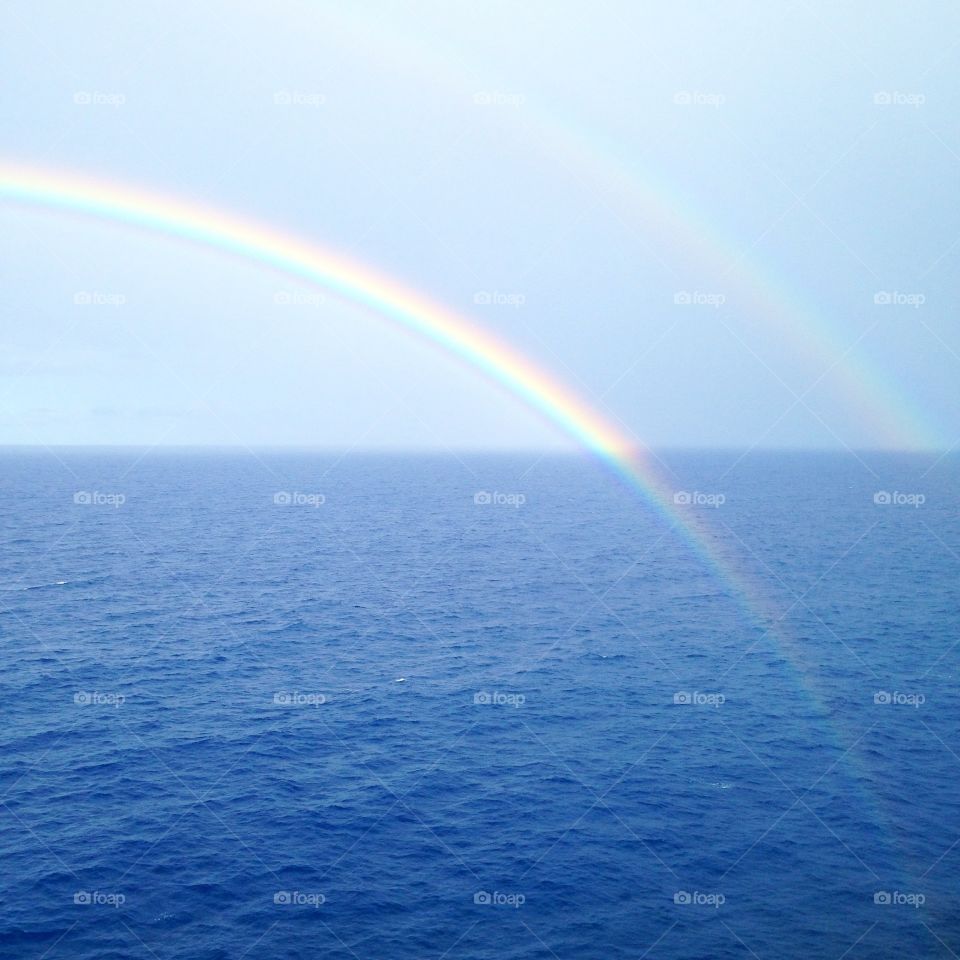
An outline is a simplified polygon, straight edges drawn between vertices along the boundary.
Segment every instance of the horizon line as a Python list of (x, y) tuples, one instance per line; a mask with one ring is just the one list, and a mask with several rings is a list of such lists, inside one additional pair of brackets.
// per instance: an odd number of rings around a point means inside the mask
[[(309, 443), (227, 443), (211, 442), (179, 443), (125, 442), (38, 442), (24, 443), (0, 441), (0, 450), (57, 450), (68, 449), (135, 450), (193, 450), (278, 451), (295, 450), (330, 453), (465, 454), (534, 454), (542, 456), (591, 457), (591, 451), (582, 448), (549, 446), (495, 446), (487, 445), (453, 446), (446, 445), (430, 446), (356, 446), (344, 444)], [(759, 446), (727, 444), (668, 444), (637, 445), (636, 451), (733, 453), (742, 455), (770, 453), (815, 453), (853, 456), (857, 454), (905, 454), (943, 457), (960, 450), (952, 448), (808, 446), (794, 445)]]

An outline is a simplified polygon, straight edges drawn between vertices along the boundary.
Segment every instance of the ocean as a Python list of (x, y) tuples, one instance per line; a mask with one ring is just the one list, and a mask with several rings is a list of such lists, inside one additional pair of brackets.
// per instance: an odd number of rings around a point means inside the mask
[(960, 952), (960, 703), (957, 690), (960, 458), (885, 453), (661, 452), (665, 473), (766, 603), (750, 605), (643, 499), (586, 457), (509, 454), (387, 455), (299, 451), (8, 449), (0, 454), (0, 677), (4, 720), (0, 756), (0, 956), (14, 958), (451, 958), (947, 958)]

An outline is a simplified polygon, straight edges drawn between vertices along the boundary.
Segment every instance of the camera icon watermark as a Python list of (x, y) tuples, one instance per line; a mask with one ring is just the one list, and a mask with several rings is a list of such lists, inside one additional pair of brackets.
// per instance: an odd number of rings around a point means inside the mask
[(873, 898), (874, 905), (891, 906), (897, 906), (906, 905), (918, 909), (924, 905), (926, 901), (925, 895), (921, 893), (908, 893), (895, 890), (893, 891), (878, 891), (874, 893)]
[(73, 504), (83, 506), (106, 506), (118, 508), (126, 502), (126, 495), (122, 493), (106, 493), (98, 491), (76, 491), (73, 495)]
[(922, 493), (908, 493), (897, 491), (876, 491), (873, 496), (873, 501), (875, 505), (886, 506), (890, 505), (895, 506), (910, 506), (916, 509), (926, 503), (926, 495)]
[(479, 491), (474, 494), (473, 500), (475, 505), (486, 506), (484, 505), (507, 506), (517, 509), (526, 503), (526, 496), (521, 493), (504, 493), (496, 491), (491, 492), (487, 491)]
[(108, 106), (116, 108), (122, 106), (126, 103), (126, 95), (119, 93), (109, 93), (97, 91), (76, 91), (73, 95), (73, 101), (75, 105), (86, 106)]
[(308, 906), (313, 908), (317, 908), (326, 902), (325, 894), (313, 892), (306, 892), (295, 890), (293, 891), (279, 891), (273, 894), (273, 904), (281, 906)]
[(517, 292), (509, 293), (505, 293), (498, 291), (479, 291), (473, 294), (473, 304), (481, 306), (507, 306), (515, 309), (523, 306), (526, 302), (526, 295)]
[(82, 706), (110, 706), (117, 708), (126, 703), (126, 696), (120, 693), (93, 691), (80, 691), (74, 694), (73, 701), (75, 705)]
[(517, 708), (525, 704), (526, 698), (524, 694), (516, 693), (506, 693), (498, 691), (489, 692), (485, 691), (481, 691), (474, 694), (473, 699), (474, 705), (483, 705), (506, 706)]
[(716, 309), (723, 305), (726, 301), (726, 294), (713, 292), (713, 293), (697, 291), (676, 291), (673, 296), (673, 303), (676, 305), (693, 306), (708, 306)]
[(510, 93), (499, 91), (481, 91), (473, 94), (473, 104), (480, 106), (500, 106), (519, 107), (524, 103), (526, 98), (522, 95), (515, 93)]
[(303, 506), (316, 508), (322, 505), (326, 502), (326, 498), (324, 494), (314, 493), (309, 494), (307, 493), (284, 491), (278, 491), (273, 496), (273, 504), (280, 506)]
[(916, 108), (925, 104), (927, 98), (924, 94), (916, 93), (906, 93), (899, 91), (876, 91), (873, 96), (873, 104), (883, 106), (910, 106)]
[(714, 92), (692, 91), (685, 90), (675, 92), (673, 96), (673, 104), (681, 106), (706, 106), (717, 108), (726, 102), (727, 98), (725, 94)]
[(726, 698), (724, 694), (720, 693), (708, 693), (697, 691), (680, 691), (673, 694), (673, 703), (677, 705), (710, 706), (716, 708), (722, 705), (726, 702)]
[(116, 909), (124, 905), (126, 901), (126, 896), (121, 893), (109, 893), (97, 890), (95, 891), (78, 891), (73, 894), (73, 902), (75, 905), (88, 906), (109, 906)]
[(476, 892), (473, 896), (473, 901), (475, 905), (492, 906), (507, 906), (517, 909), (523, 905), (526, 901), (525, 895), (521, 893), (505, 893), (498, 891), (489, 892), (481, 890)]
[(925, 294), (917, 292), (913, 293), (906, 293), (898, 291), (878, 291), (874, 293), (873, 300), (874, 304), (884, 306), (890, 305), (897, 306), (907, 306), (917, 309), (926, 302), (926, 298)]
[(674, 491), (673, 500), (674, 504), (680, 506), (699, 506), (709, 507), (715, 509), (726, 503), (726, 495), (722, 493), (707, 493), (699, 491), (682, 491)]
[(276, 305), (287, 306), (300, 306), (319, 307), (324, 305), (327, 301), (326, 296), (320, 292), (304, 291), (281, 290), (275, 292), (273, 296), (273, 301)]
[(302, 693), (298, 691), (279, 691), (274, 693), (273, 698), (273, 704), (281, 706), (290, 706), (299, 707), (306, 706), (317, 707), (326, 703), (327, 699), (325, 695), (320, 693)]
[(726, 901), (725, 895), (721, 893), (706, 893), (698, 891), (689, 892), (687, 891), (677, 891), (673, 896), (673, 900), (674, 904), (684, 906), (708, 906), (716, 909), (723, 905)]
[(922, 693), (906, 693), (898, 691), (885, 691), (881, 690), (874, 693), (872, 702), (876, 705), (881, 705), (910, 706), (917, 709), (926, 702), (926, 696)]
[(327, 95), (320, 93), (295, 90), (283, 90), (274, 92), (273, 99), (274, 104), (280, 106), (304, 106), (314, 108), (322, 106), (327, 103)]
[(73, 304), (79, 306), (97, 306), (122, 307), (128, 300), (124, 294), (113, 292), (87, 291), (76, 291), (73, 296)]

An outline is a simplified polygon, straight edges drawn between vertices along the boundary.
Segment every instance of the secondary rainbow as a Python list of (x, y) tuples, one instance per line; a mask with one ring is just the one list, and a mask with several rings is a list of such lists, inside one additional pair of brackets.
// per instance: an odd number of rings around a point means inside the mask
[[(782, 342), (789, 345), (817, 376), (807, 391), (820, 383), (835, 391), (842, 409), (853, 412), (878, 445), (899, 449), (944, 450), (949, 442), (928, 411), (919, 409), (915, 399), (905, 393), (894, 372), (866, 358), (863, 341), (884, 316), (871, 304), (874, 290), (864, 291), (863, 310), (876, 318), (855, 338), (840, 312), (793, 289), (772, 264), (760, 261), (753, 244), (737, 238), (712, 223), (705, 210), (698, 211), (665, 171), (658, 171), (620, 144), (558, 110), (556, 104), (521, 97), (523, 107), (484, 108), (483, 119), (509, 129), (511, 142), (522, 142), (553, 170), (566, 171), (580, 187), (588, 186), (592, 199), (606, 202), (612, 215), (631, 226), (641, 225), (657, 243), (682, 253), (683, 262), (698, 266), (710, 290), (726, 295), (728, 303), (717, 318), (732, 337), (736, 328), (725, 316), (728, 309), (734, 318), (751, 322), (759, 331), (773, 329)], [(403, 19), (368, 15), (360, 5), (343, 5), (323, 23), (326, 30), (337, 23), (358, 50), (367, 51), (373, 68), (384, 62), (400, 63), (405, 71), (419, 70), (424, 80), (458, 96), (476, 112), (476, 78), (500, 75), (497, 63), (471, 61), (471, 49), (428, 42)], [(835, 441), (844, 442), (822, 419), (819, 424)], [(304, 3), (301, 14), (306, 18), (316, 11)], [(795, 405), (802, 405), (805, 393), (799, 394)]]

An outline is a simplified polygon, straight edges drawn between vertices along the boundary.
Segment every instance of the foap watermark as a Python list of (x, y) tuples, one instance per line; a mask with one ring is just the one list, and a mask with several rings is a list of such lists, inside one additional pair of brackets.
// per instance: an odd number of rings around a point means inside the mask
[(526, 98), (521, 94), (499, 91), (479, 91), (473, 95), (473, 104), (480, 106), (500, 106), (519, 107), (524, 103)]
[(88, 506), (105, 506), (118, 508), (126, 502), (126, 494), (115, 492), (110, 493), (97, 491), (78, 491), (73, 494), (73, 502), (75, 505)]
[(320, 292), (308, 291), (291, 291), (285, 290), (275, 292), (273, 298), (273, 302), (278, 305), (289, 306), (301, 306), (318, 307), (324, 305), (327, 301), (326, 296)]
[(279, 891), (273, 894), (273, 904), (281, 906), (306, 906), (317, 908), (326, 902), (326, 898), (324, 894), (315, 892), (305, 892), (297, 890), (291, 891)]
[(489, 892), (482, 890), (476, 892), (473, 897), (474, 904), (488, 906), (507, 906), (517, 909), (526, 902), (526, 898), (524, 894), (520, 893), (506, 893), (498, 891)]
[(324, 504), (327, 501), (325, 495), (318, 493), (305, 493), (294, 491), (278, 491), (273, 496), (273, 504), (280, 506), (303, 506), (316, 508)]
[(899, 691), (876, 691), (873, 696), (873, 701), (875, 705), (881, 705), (910, 706), (917, 709), (927, 701), (924, 693), (907, 693)]
[(873, 899), (874, 905), (893, 906), (911, 906), (915, 909), (918, 909), (926, 903), (926, 896), (922, 893), (908, 893), (895, 890), (893, 891), (878, 891), (874, 893)]
[(708, 906), (717, 909), (726, 902), (725, 894), (719, 893), (708, 893), (697, 891), (677, 891), (672, 898), (675, 905), (692, 906)]
[(476, 291), (473, 296), (473, 304), (483, 306), (504, 306), (516, 309), (522, 306), (526, 303), (526, 295), (517, 292), (507, 293), (496, 291)]
[(325, 704), (327, 700), (325, 695), (320, 693), (302, 693), (298, 691), (279, 691), (274, 693), (273, 698), (274, 705), (302, 707), (304, 706), (315, 707)]
[(893, 506), (909, 506), (916, 509), (923, 505), (926, 501), (926, 496), (922, 493), (909, 493), (897, 491), (876, 491), (873, 496), (873, 500), (874, 504), (882, 506), (892, 505)]
[(724, 694), (720, 693), (708, 693), (697, 691), (678, 691), (673, 696), (673, 704), (678, 705), (709, 706), (718, 707), (726, 702), (726, 698)]
[(695, 291), (676, 291), (673, 296), (673, 301), (674, 305), (708, 306), (716, 309), (726, 303), (726, 295), (718, 292), (705, 292), (693, 290)]
[(893, 105), (902, 106), (921, 107), (926, 101), (926, 95), (919, 93), (909, 93), (898, 91), (876, 91), (873, 96), (873, 101), (874, 105), (889, 106)]
[(110, 893), (97, 890), (95, 891), (78, 891), (73, 894), (73, 902), (75, 905), (90, 906), (109, 906), (115, 908), (119, 908), (125, 904), (126, 898), (124, 894), (114, 892)]
[(92, 291), (76, 291), (73, 296), (73, 304), (79, 306), (95, 306), (120, 307), (124, 305), (127, 301), (126, 297), (123, 293)]
[(86, 106), (107, 106), (116, 108), (122, 106), (126, 103), (126, 96), (121, 93), (113, 93), (98, 91), (76, 91), (73, 95), (73, 101), (75, 105)]
[(516, 492), (512, 493), (506, 493), (495, 491), (491, 492), (487, 491), (479, 491), (474, 494), (474, 504), (484, 506), (484, 505), (507, 506), (515, 508), (519, 508), (526, 503), (526, 498), (524, 494)]
[(117, 708), (126, 703), (126, 695), (113, 692), (87, 691), (80, 691), (74, 694), (73, 701), (75, 705), (82, 706), (110, 706)]
[(706, 106), (717, 108), (726, 102), (727, 98), (724, 94), (717, 92), (691, 91), (686, 90), (674, 92), (673, 101), (675, 105), (686, 106)]
[(296, 90), (282, 90), (274, 92), (273, 99), (274, 104), (280, 106), (304, 106), (314, 108), (320, 107), (327, 103), (327, 96), (321, 93)]
[(890, 291), (875, 291), (873, 298), (874, 305), (908, 306), (917, 309), (926, 302), (926, 298), (925, 294), (919, 292), (909, 293), (894, 290)]
[(723, 505), (726, 501), (726, 496), (722, 493), (707, 493), (699, 491), (676, 491), (673, 497), (675, 505), (686, 506), (704, 506), (713, 508), (717, 508)]
[(518, 693), (507, 693), (499, 691), (481, 691), (474, 694), (473, 701), (474, 705), (485, 705), (506, 706), (517, 708), (525, 704), (526, 698), (524, 694)]

